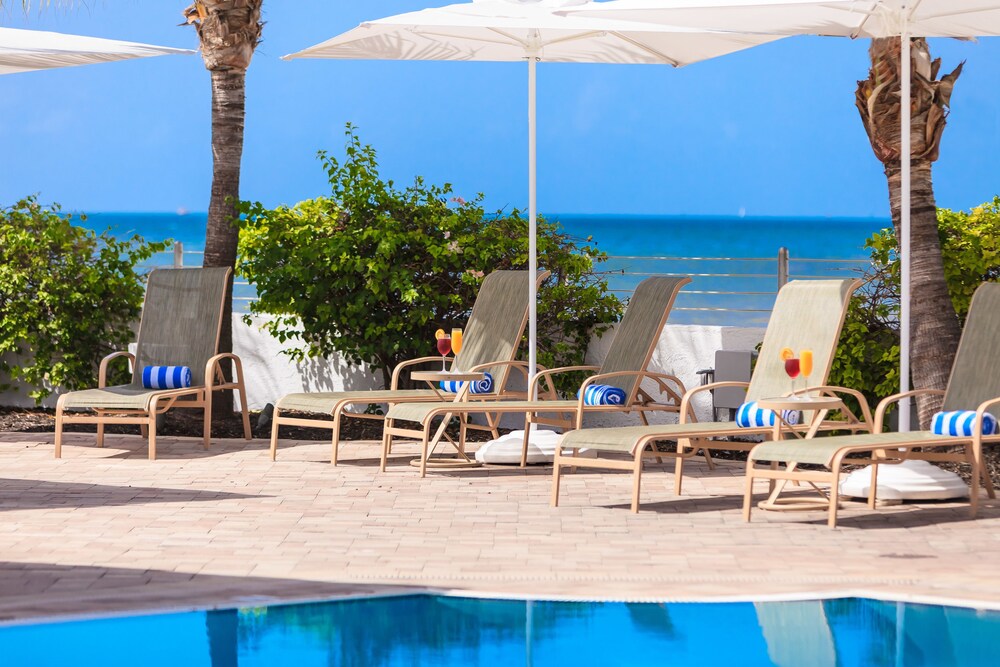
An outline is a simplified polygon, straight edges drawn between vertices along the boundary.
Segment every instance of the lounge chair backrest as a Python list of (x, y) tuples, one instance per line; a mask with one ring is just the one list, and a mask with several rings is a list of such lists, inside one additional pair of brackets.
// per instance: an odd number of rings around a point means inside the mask
[(825, 384), (830, 371), (851, 296), (862, 282), (856, 279), (839, 280), (798, 280), (789, 282), (780, 289), (776, 299), (747, 392), (747, 402), (784, 395), (791, 390), (791, 381), (784, 369), (784, 362), (780, 357), (781, 348), (789, 347), (797, 354), (803, 349), (811, 349), (813, 353), (813, 370), (808, 379), (809, 386)]
[[(462, 370), (493, 361), (508, 361), (514, 359), (522, 338), (528, 315), (529, 285), (527, 271), (502, 270), (492, 272), (484, 279), (463, 332), (463, 346), (455, 361), (455, 370)], [(503, 387), (510, 369), (509, 365), (491, 369), (495, 387)], [(546, 270), (537, 273), (537, 285), (551, 275)]]
[[(642, 281), (635, 289), (621, 321), (617, 324), (608, 353), (598, 373), (607, 373), (627, 371), (637, 372), (646, 370), (648, 366), (672, 307), (677, 294), (682, 287), (692, 280), (687, 277), (651, 277)], [(635, 376), (608, 379), (607, 384), (618, 387), (626, 392), (627, 404), (634, 401), (640, 385)]]
[[(943, 410), (975, 410), (984, 401), (1000, 396), (1000, 283), (983, 283), (976, 291), (971, 302), (970, 309), (956, 355), (943, 404)], [(990, 411), (996, 416), (1000, 416), (1000, 406), (994, 406)]]
[(136, 361), (134, 367), (133, 384), (141, 384), (142, 368), (153, 365), (177, 365), (190, 367), (192, 375), (192, 387), (205, 384), (205, 366), (209, 359), (217, 353), (221, 324), (222, 311), (230, 272), (229, 268), (192, 268), (188, 269), (158, 269), (149, 273), (137, 344)]

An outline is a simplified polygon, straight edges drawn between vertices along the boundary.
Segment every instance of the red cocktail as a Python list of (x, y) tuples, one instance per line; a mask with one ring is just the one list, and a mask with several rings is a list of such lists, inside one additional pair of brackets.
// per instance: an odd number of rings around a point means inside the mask
[(451, 338), (445, 335), (437, 337), (436, 344), (438, 352), (442, 355), (442, 372), (447, 371), (446, 365), (446, 357), (451, 351)]

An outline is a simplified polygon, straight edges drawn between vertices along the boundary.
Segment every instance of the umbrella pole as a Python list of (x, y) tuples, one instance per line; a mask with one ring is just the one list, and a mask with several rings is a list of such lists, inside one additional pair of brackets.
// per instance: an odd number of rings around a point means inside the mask
[[(910, 383), (910, 359), (911, 325), (910, 311), (911, 299), (910, 264), (911, 248), (911, 54), (911, 44), (905, 17), (906, 7), (904, 2), (901, 38), (901, 187), (900, 253), (901, 271), (900, 328), (900, 392), (909, 391)], [(910, 431), (910, 419), (911, 405), (909, 397), (899, 403), (899, 432), (906, 432)]]
[(529, 286), (529, 320), (528, 324), (529, 344), (528, 377), (529, 399), (535, 399), (533, 386), (537, 365), (537, 260), (537, 195), (536, 182), (537, 178), (536, 101), (536, 52), (528, 51), (528, 166), (529, 188), (529, 256), (528, 260)]

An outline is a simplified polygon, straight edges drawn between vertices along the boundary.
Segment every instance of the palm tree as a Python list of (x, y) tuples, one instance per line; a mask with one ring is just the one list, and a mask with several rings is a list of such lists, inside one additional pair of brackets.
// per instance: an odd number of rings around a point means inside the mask
[[(932, 163), (937, 160), (953, 88), (963, 65), (938, 80), (941, 59), (932, 60), (926, 38), (912, 38), (911, 209), (911, 347), (912, 381), (913, 387), (943, 389), (946, 385), (960, 336), (960, 326), (946, 285), (937, 224), (937, 210), (932, 181)], [(901, 183), (900, 90), (901, 43), (899, 38), (873, 39), (869, 52), (871, 64), (868, 78), (857, 83), (856, 104), (876, 156), (883, 164), (888, 183), (892, 219), (898, 240), (900, 234)], [(921, 425), (926, 428), (940, 403), (939, 398), (919, 398), (917, 405)]]
[[(211, 75), (212, 93), (212, 131), (213, 177), (206, 230), (205, 252), (203, 265), (207, 267), (234, 267), (238, 246), (237, 207), (240, 196), (240, 171), (244, 140), (246, 73), (262, 32), (261, 12), (262, 0), (196, 0), (183, 12), (187, 23), (195, 27), (199, 37), (203, 59)], [(230, 280), (222, 324), (220, 352), (232, 352), (232, 284)], [(232, 393), (227, 391), (225, 399), (217, 399), (217, 414), (232, 413)], [(231, 369), (226, 368), (227, 379), (231, 378)]]

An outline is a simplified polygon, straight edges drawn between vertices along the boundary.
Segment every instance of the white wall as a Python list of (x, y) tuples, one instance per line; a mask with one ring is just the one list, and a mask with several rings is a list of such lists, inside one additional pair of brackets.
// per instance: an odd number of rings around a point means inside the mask
[[(381, 373), (371, 373), (366, 367), (352, 366), (341, 358), (320, 359), (297, 363), (281, 353), (282, 344), (259, 329), (260, 318), (252, 325), (247, 325), (237, 318), (233, 328), (234, 350), (242, 359), (247, 380), (250, 409), (259, 409), (286, 394), (307, 391), (365, 390), (382, 387)], [(688, 389), (701, 383), (697, 371), (714, 365), (715, 350), (752, 350), (763, 337), (764, 329), (686, 325), (667, 325), (651, 360), (650, 369), (678, 376)], [(601, 364), (614, 333), (609, 331), (592, 341), (587, 356), (587, 364)], [(637, 423), (635, 417), (605, 414), (590, 416), (592, 426)], [(30, 407), (34, 403), (21, 392), (0, 393), (0, 406)], [(707, 392), (695, 405), (699, 420), (711, 417), (711, 399)], [(55, 401), (54, 397), (45, 402), (51, 407)], [(650, 385), (651, 394), (656, 386)]]

